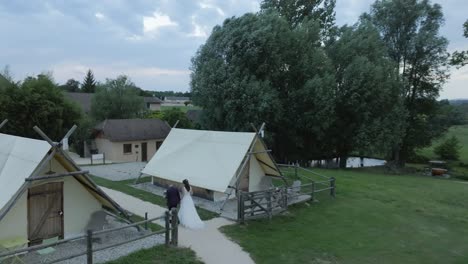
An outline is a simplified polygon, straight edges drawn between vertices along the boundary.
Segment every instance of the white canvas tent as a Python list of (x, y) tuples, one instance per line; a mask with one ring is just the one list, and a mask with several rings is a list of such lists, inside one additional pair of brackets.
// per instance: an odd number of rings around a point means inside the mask
[(153, 183), (164, 186), (175, 183), (179, 184), (186, 178), (194, 188), (195, 195), (216, 201), (225, 199), (231, 188), (246, 191), (254, 191), (266, 189), (272, 187), (271, 177), (283, 177), (262, 140), (257, 133), (239, 132), (227, 132), (180, 129), (173, 128), (155, 155), (141, 172), (153, 176)]
[(106, 195), (84, 172), (79, 170), (76, 164), (64, 153), (57, 146), (53, 147), (46, 141), (20, 137), (0, 133), (0, 241), (11, 240), (21, 240), (33, 243), (39, 243), (44, 239), (55, 237), (64, 238), (84, 233), (91, 215), (95, 212), (106, 208), (125, 215), (123, 209)]

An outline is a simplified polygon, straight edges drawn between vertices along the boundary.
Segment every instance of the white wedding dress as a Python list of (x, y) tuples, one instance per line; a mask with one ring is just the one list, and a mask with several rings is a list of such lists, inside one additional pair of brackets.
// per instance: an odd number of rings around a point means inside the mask
[(178, 213), (178, 217), (181, 225), (187, 228), (192, 229), (200, 229), (204, 227), (205, 225), (203, 221), (200, 218), (196, 210), (191, 194), (192, 194), (192, 189), (189, 193), (184, 186), (182, 189), (183, 191), (183, 197), (180, 203), (180, 208)]

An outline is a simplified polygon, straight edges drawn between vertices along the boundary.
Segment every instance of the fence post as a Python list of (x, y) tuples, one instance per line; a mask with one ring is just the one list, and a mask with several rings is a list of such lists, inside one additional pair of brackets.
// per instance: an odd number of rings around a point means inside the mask
[(91, 230), (87, 230), (87, 264), (92, 264), (93, 262), (93, 254), (92, 247), (93, 231)]
[(103, 153), (103, 164), (105, 164), (105, 153)]
[[(148, 230), (148, 223), (149, 222), (145, 222), (144, 228), (146, 229), (144, 230)], [(145, 212), (145, 220), (147, 221), (148, 219), (148, 214), (149, 213)]]
[(330, 194), (334, 199), (335, 197), (336, 191), (335, 178), (333, 177), (331, 177), (330, 182)]
[(173, 246), (177, 246), (178, 244), (178, 223), (177, 210), (176, 208), (172, 208), (171, 213), (172, 218), (171, 225), (171, 232), (172, 230), (171, 237), (171, 243)]
[(169, 211), (166, 211), (165, 214), (165, 245), (168, 246), (169, 246), (170, 240), (170, 215)]
[(239, 220), (241, 224), (244, 224), (245, 219), (244, 202), (244, 196), (242, 191), (239, 191), (238, 196), (239, 194), (238, 200), (239, 198), (239, 205), (238, 209), (239, 215)]
[(295, 177), (297, 180), (298, 176), (298, 167), (297, 162), (294, 167), (295, 173)]
[(285, 187), (282, 189), (283, 201), (283, 207), (286, 211), (287, 210), (288, 204), (288, 189), (289, 188)]
[(269, 219), (273, 218), (272, 217), (272, 199), (271, 201), (272, 191), (275, 189), (271, 189), (267, 191), (267, 208)]

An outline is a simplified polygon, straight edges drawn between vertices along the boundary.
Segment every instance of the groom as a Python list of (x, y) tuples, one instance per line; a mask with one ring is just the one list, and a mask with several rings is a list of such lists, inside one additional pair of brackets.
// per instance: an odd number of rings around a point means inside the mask
[(178, 189), (172, 185), (170, 185), (168, 189), (166, 191), (166, 196), (167, 206), (170, 211), (173, 208), (177, 208), (177, 207), (180, 202), (181, 198), (180, 199), (180, 194)]

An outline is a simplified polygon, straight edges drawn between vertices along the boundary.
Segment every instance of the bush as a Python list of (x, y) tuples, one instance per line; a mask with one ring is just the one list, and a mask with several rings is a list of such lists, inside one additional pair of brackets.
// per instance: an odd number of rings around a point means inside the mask
[(454, 136), (452, 136), (452, 137), (446, 140), (442, 143), (434, 148), (434, 153), (443, 159), (450, 160), (458, 160), (460, 155), (459, 151), (461, 147), (460, 144), (459, 140)]

